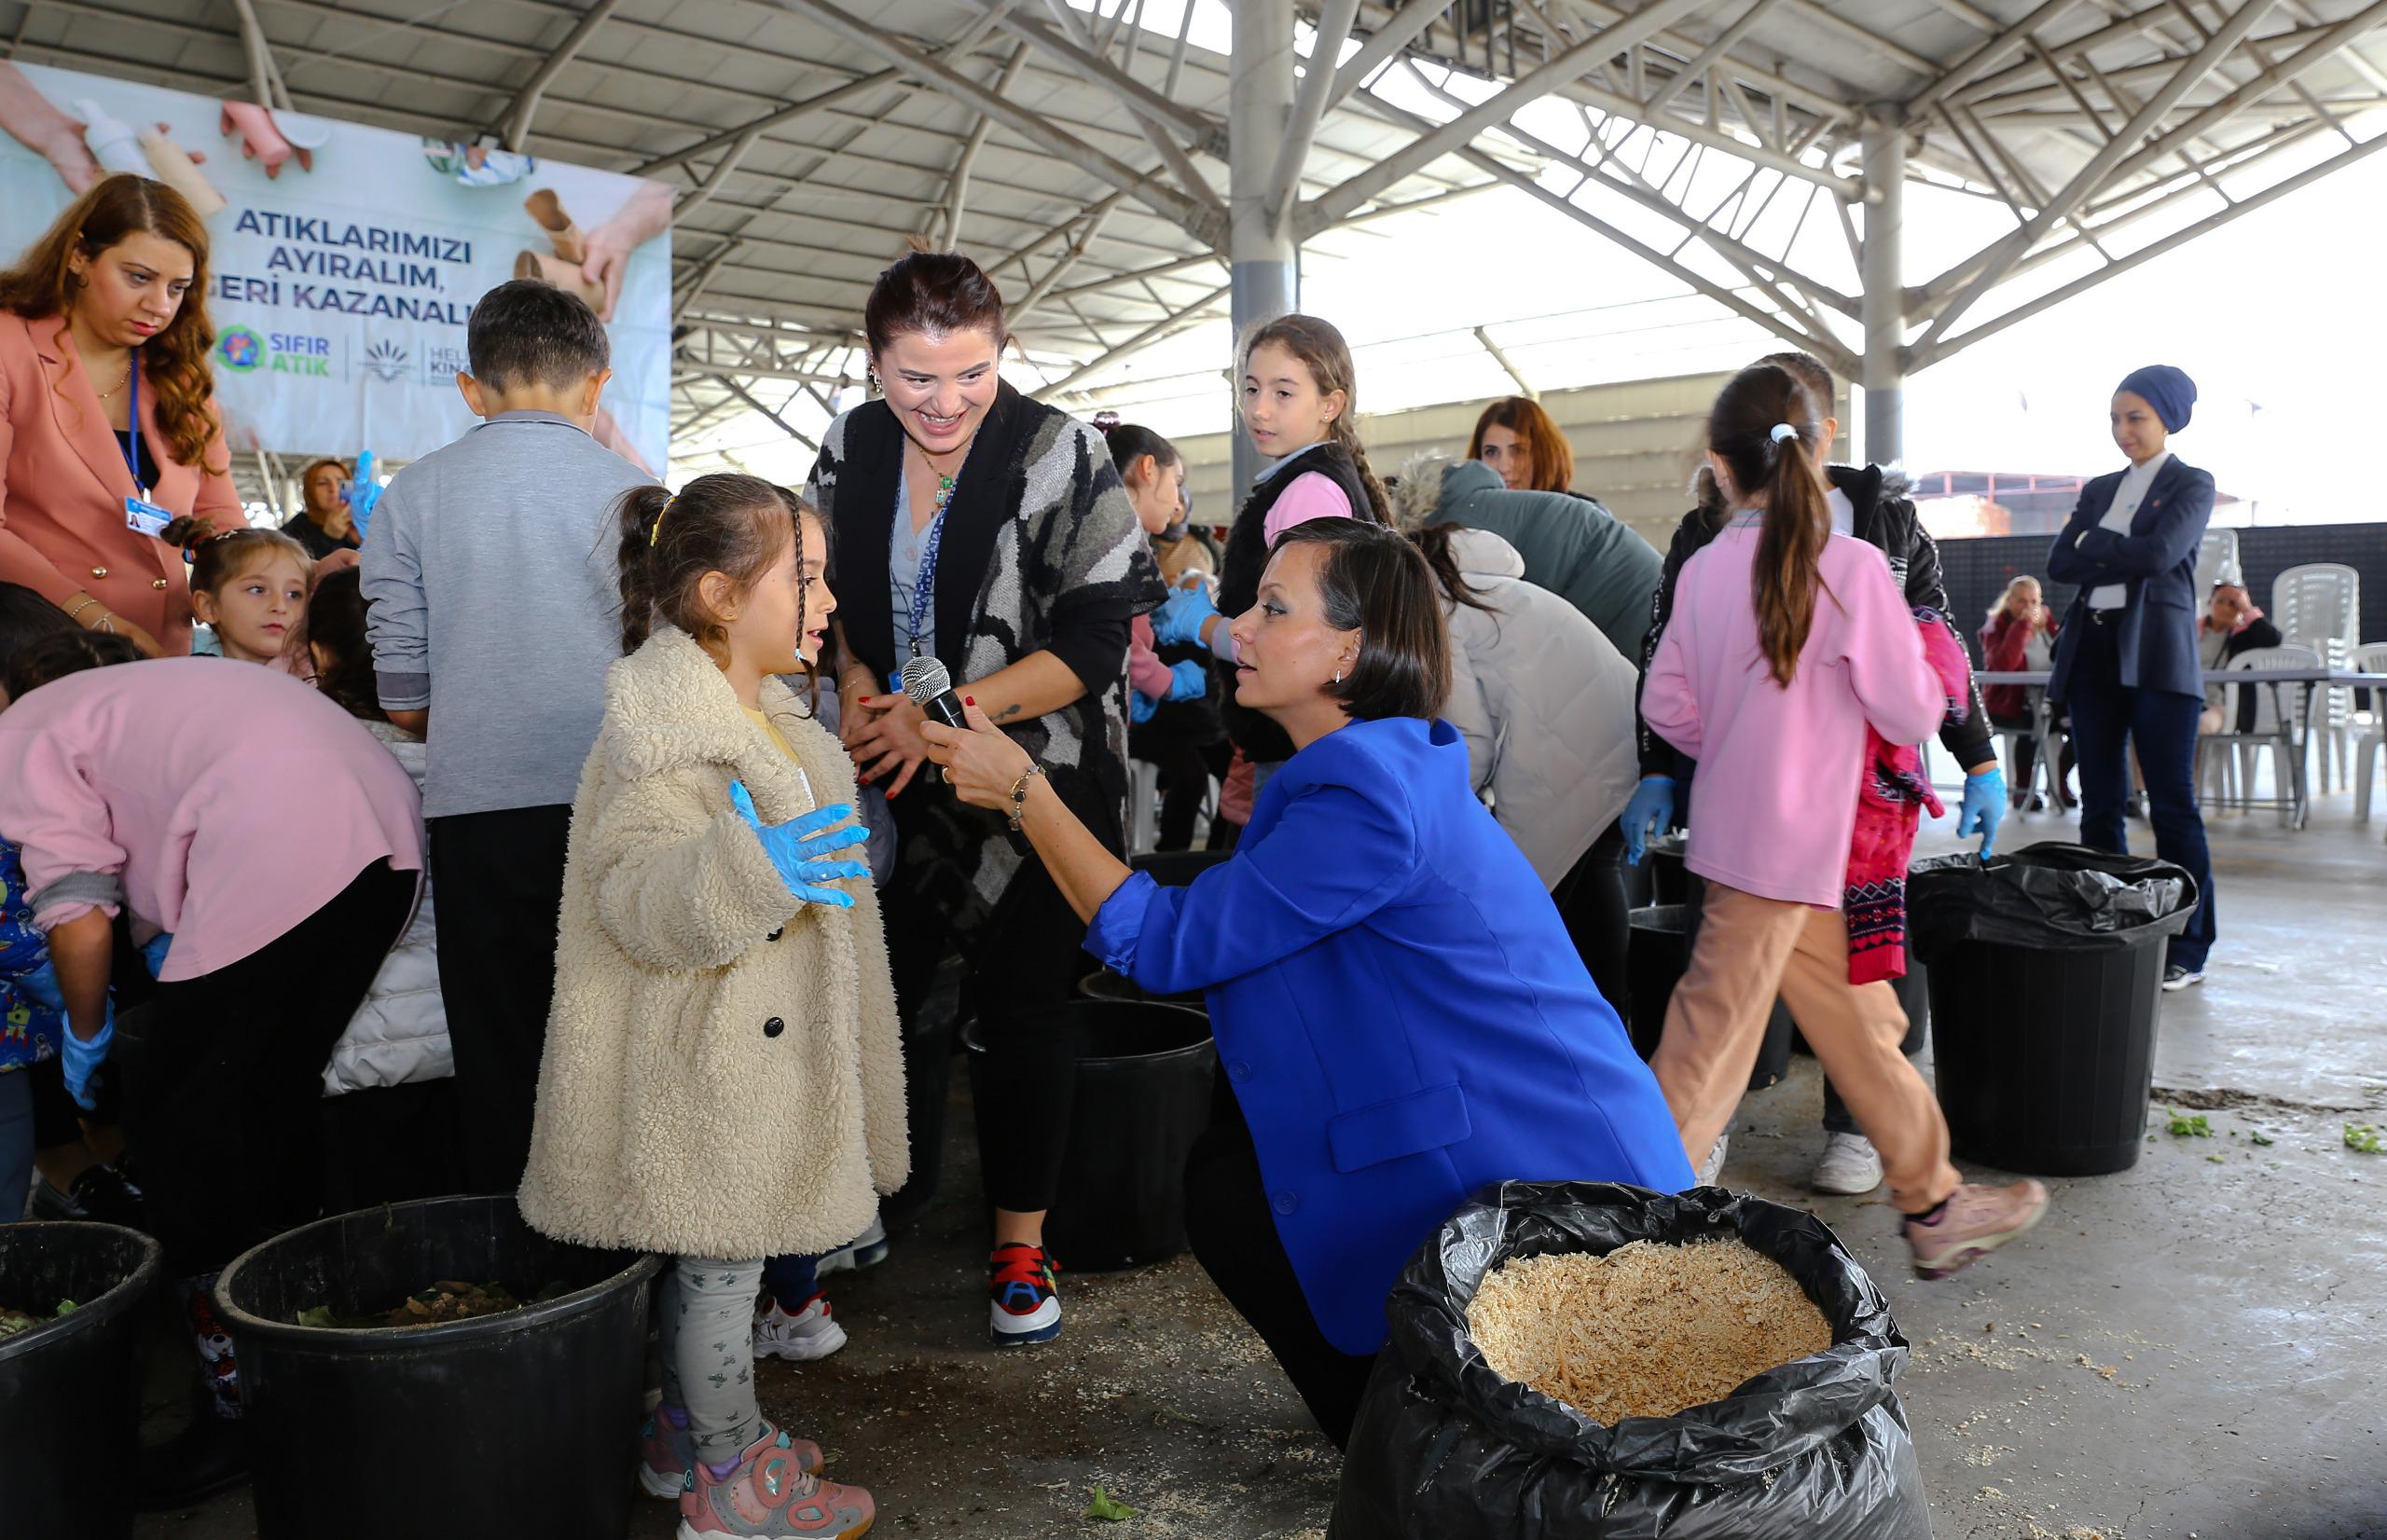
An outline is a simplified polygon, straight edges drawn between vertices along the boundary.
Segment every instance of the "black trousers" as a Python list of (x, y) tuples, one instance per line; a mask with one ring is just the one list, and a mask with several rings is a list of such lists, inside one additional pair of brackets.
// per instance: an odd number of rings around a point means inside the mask
[[(979, 1094), (976, 1121), (984, 1185), (992, 1207), (1011, 1212), (1040, 1213), (1053, 1205), (1069, 1132), (1083, 1032), (1056, 1023), (1050, 1010), (1074, 998), (1079, 981), (1100, 966), (1081, 948), (1085, 929), (1041, 861), (1031, 857), (1019, 870), (991, 917), (961, 951), (969, 972), (964, 1007), (974, 1011), (987, 1050), (974, 1079)], [(880, 897), (898, 1007), (907, 1036), (942, 961), (957, 942), (944, 913), (917, 897), (900, 871)]]
[(1601, 995), (1624, 1021), (1629, 1013), (1628, 952), (1630, 940), (1629, 905), (1625, 884), (1625, 846), (1621, 820), (1601, 832), (1588, 851), (1552, 893), (1571, 939)]
[(250, 956), (199, 978), (159, 983), (148, 1006), (118, 1024), (117, 1052), (126, 1073), (125, 1131), (145, 1188), (150, 1228), (164, 1248), (171, 1276), (214, 1272), (249, 1246), (318, 1215), (324, 1196), (321, 1078), (331, 1049), (352, 1016), (409, 914), (417, 877), (376, 861), (314, 914)]
[(555, 956), (571, 812), (567, 804), (442, 817), (428, 823), (431, 876), (438, 894), (435, 915), (441, 990), (455, 1062), (456, 1110), (465, 1181), (472, 1193), (512, 1193), (518, 1186), (528, 1157), (545, 1033), (554, 989)]
[(1188, 1236), (1197, 1259), (1234, 1308), (1262, 1337), (1320, 1427), (1338, 1448), (1346, 1447), (1376, 1355), (1353, 1355), (1335, 1348), (1317, 1323), (1276, 1227), (1249, 1127), (1223, 1079), (1217, 1093), (1217, 1117), (1190, 1151), (1184, 1176)]

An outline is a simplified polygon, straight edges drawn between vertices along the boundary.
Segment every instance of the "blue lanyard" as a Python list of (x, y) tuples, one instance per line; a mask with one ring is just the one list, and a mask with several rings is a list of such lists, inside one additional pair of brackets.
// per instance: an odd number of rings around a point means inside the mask
[(936, 574), (941, 553), (941, 537), (945, 516), (945, 502), (941, 500), (931, 525), (921, 552), (912, 593), (907, 626), (907, 640), (910, 657), (921, 656), (919, 639), (927, 629), (933, 602)]
[(139, 401), (140, 356), (138, 348), (131, 351), (128, 378), (129, 396), (129, 426), (125, 433), (122, 447), (131, 477), (136, 488), (137, 497), (144, 502), (147, 502), (147, 489), (143, 482), (138, 466), (135, 437), (141, 431)]

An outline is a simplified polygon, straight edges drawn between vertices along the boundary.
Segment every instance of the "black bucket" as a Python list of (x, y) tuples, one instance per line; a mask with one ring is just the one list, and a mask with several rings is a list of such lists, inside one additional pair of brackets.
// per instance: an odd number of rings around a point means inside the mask
[(1182, 851), (1148, 853), (1130, 858), (1130, 868), (1149, 874), (1161, 887), (1186, 887), (1205, 872), (1231, 858), (1232, 851)]
[(1691, 883), (1686, 863), (1687, 839), (1680, 835), (1668, 835), (1648, 842), (1640, 866), (1649, 873), (1649, 904), (1658, 906), (1684, 904), (1691, 901)]
[[(1180, 1254), (1187, 1247), (1182, 1190), (1184, 1162), (1194, 1141), (1210, 1123), (1216, 1056), (1207, 1015), (1170, 1004), (1081, 1001), (1054, 1009), (1081, 1014), (1075, 1030), (1083, 1033), (1084, 1051), (1077, 1065), (1074, 1106), (1057, 1192), (1043, 1231), (1046, 1245), (1072, 1272), (1101, 1272), (1146, 1265)], [(976, 1075), (985, 1051), (979, 1026), (973, 1021), (962, 1036)]]
[(906, 1094), (905, 1115), (910, 1174), (904, 1185), (880, 1200), (880, 1217), (887, 1225), (900, 1222), (922, 1211), (939, 1191), (951, 1065), (960, 1013), (961, 964), (949, 956), (940, 967), (928, 997), (903, 1033)]
[(0, 1492), (8, 1540), (117, 1540), (131, 1534), (133, 1514), (124, 1456), (137, 1445), (142, 1407), (138, 1351), (146, 1299), (160, 1270), (160, 1248), (155, 1241), (130, 1229), (90, 1222), (27, 1222), (0, 1225), (0, 1303), (40, 1314), (69, 1299), (77, 1307), (65, 1315), (0, 1340)]
[[(642, 1399), (648, 1286), (663, 1263), (654, 1255), (590, 1249), (547, 1239), (524, 1224), (511, 1197), (453, 1197), (375, 1208), (311, 1223), (252, 1248), (223, 1272), (214, 1288), (215, 1310), (236, 1341), (251, 1451), (257, 1533), (263, 1540), (321, 1540), (331, 1514), (341, 1540), (410, 1540), (463, 1530), (517, 1540), (607, 1540), (628, 1533)], [(514, 1312), (417, 1328), (351, 1329), (296, 1326), (299, 1313), (324, 1304), (343, 1316), (382, 1311), (437, 1280), (497, 1281), (524, 1299), (559, 1283), (568, 1292)]]
[[(1653, 1056), (1662, 1038), (1668, 1003), (1690, 956), (1692, 911), (1687, 905), (1672, 904), (1633, 910), (1629, 917), (1628, 983), (1631, 1035), (1635, 1050), (1646, 1062)], [(1748, 1085), (1749, 1091), (1764, 1090), (1783, 1079), (1787, 1070), (1793, 1024), (1787, 1010), (1776, 999)]]
[(1207, 1012), (1207, 996), (1201, 992), (1158, 997), (1149, 995), (1131, 980), (1105, 969), (1088, 974), (1079, 982), (1079, 995), (1087, 1000), (1109, 1003), (1166, 1003)]

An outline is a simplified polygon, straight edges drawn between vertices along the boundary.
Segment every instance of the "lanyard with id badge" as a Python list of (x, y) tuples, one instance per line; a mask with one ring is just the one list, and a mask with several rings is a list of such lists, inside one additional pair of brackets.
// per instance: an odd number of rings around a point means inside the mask
[(162, 538), (174, 515), (147, 500), (148, 488), (143, 484), (138, 462), (136, 435), (141, 433), (139, 396), (141, 372), (139, 351), (133, 351), (129, 374), (129, 424), (120, 445), (137, 494), (124, 500), (127, 528), (151, 538)]

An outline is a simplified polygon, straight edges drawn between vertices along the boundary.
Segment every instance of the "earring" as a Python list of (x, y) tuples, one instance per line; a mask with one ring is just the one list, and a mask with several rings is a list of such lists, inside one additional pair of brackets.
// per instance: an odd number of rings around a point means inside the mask
[(1337, 685), (1343, 682), (1345, 676), (1343, 671), (1338, 669), (1332, 676), (1332, 682)]

